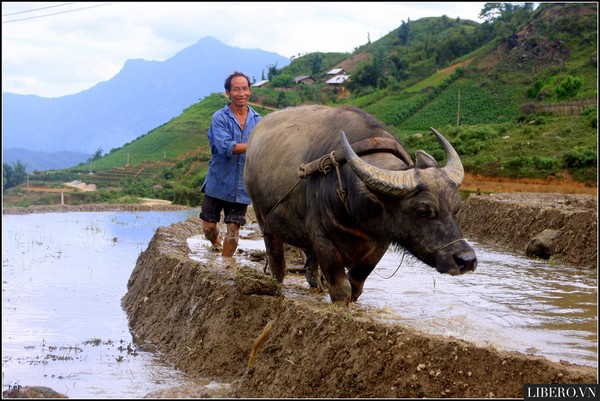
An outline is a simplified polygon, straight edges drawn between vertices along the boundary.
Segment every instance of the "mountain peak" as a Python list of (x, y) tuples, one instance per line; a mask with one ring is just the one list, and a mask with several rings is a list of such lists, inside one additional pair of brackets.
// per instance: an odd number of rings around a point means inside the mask
[(3, 145), (4, 149), (19, 148), (37, 151), (71, 151), (91, 154), (100, 148), (107, 152), (123, 145), (174, 118), (187, 108), (212, 93), (222, 92), (224, 78), (237, 69), (251, 76), (259, 76), (271, 65), (285, 66), (291, 63), (289, 59), (277, 54), (260, 50), (246, 50), (228, 46), (213, 37), (207, 36), (163, 62), (138, 59), (128, 59), (119, 73), (112, 78), (77, 94), (51, 99), (32, 96), (3, 94)]

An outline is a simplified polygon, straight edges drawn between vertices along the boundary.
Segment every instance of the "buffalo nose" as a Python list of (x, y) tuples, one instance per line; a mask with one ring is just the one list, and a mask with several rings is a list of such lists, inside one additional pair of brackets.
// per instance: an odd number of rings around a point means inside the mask
[(461, 273), (465, 273), (471, 271), (475, 271), (477, 264), (477, 259), (474, 252), (470, 251), (466, 252), (462, 252), (456, 255), (455, 256), (455, 261)]

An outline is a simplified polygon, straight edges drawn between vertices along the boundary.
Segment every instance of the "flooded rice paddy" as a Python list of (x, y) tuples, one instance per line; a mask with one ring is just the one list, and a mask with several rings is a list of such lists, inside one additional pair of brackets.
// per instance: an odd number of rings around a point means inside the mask
[(145, 250), (157, 227), (170, 225), (198, 213), (189, 211), (173, 212), (153, 212), (98, 212), (54, 213), (3, 216), (2, 235), (2, 379), (3, 391), (14, 385), (47, 386), (72, 398), (141, 398), (151, 391), (190, 382), (185, 376), (163, 362), (159, 355), (137, 349), (132, 340), (125, 312), (121, 309), (121, 300), (127, 289), (127, 282), (140, 253)]
[[(47, 386), (72, 398), (141, 398), (150, 392), (192, 382), (189, 378), (164, 362), (159, 354), (137, 348), (132, 339), (121, 303), (129, 277), (141, 252), (145, 250), (157, 227), (170, 225), (196, 214), (196, 210), (172, 212), (80, 212), (3, 216), (2, 245), (2, 375), (3, 391), (14, 385)], [(420, 330), (463, 339), (483, 345), (545, 356), (554, 361), (562, 360), (597, 367), (597, 272), (528, 259), (471, 242), (480, 262), (476, 272), (461, 276), (441, 275), (421, 263), (392, 252), (388, 253), (368, 279), (358, 305), (364, 309), (385, 310), (398, 316), (397, 320)], [(199, 235), (189, 239), (192, 258), (202, 258), (207, 242)], [(247, 251), (265, 249), (261, 239), (241, 239), (240, 249)]]

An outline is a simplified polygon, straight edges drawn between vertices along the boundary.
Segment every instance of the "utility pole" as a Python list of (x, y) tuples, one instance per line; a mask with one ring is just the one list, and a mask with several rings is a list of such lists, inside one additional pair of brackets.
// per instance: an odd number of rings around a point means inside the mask
[(458, 100), (457, 117), (457, 127), (459, 126), (460, 120), (460, 88), (458, 88)]

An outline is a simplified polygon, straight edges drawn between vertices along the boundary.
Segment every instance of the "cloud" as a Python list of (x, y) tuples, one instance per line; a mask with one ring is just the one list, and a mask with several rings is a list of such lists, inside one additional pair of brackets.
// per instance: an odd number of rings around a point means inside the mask
[(111, 3), (79, 2), (72, 3), (3, 2), (2, 52), (3, 92), (57, 97), (80, 92), (116, 75), (128, 59), (165, 60), (207, 36), (211, 36), (230, 46), (274, 52), (289, 58), (312, 52), (350, 52), (370, 40), (375, 41), (398, 27), (404, 21), (443, 15), (482, 22), (476, 18), (485, 3), (327, 2), (126, 2)]

